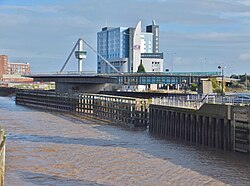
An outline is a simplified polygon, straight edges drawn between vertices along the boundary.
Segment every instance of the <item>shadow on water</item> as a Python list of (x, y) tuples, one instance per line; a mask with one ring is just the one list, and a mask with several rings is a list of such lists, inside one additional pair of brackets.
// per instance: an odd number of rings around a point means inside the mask
[(118, 128), (115, 126), (104, 126), (95, 127), (99, 130), (114, 135), (120, 139), (110, 140), (87, 138), (76, 138), (56, 136), (30, 135), (14, 134), (10, 134), (7, 136), (7, 140), (21, 141), (43, 143), (49, 143), (90, 146), (109, 147), (117, 147), (128, 148), (148, 154), (152, 157), (160, 158), (168, 161), (176, 165), (192, 170), (219, 180), (229, 184), (240, 185), (239, 183), (243, 183), (243, 185), (250, 185), (250, 160), (249, 156), (236, 153), (231, 153), (207, 148), (169, 139), (158, 139), (148, 135), (147, 131), (136, 130), (130, 129)]
[(126, 148), (136, 148), (141, 151), (155, 157), (170, 161), (172, 163), (183, 167), (200, 173), (214, 178), (229, 184), (238, 185), (241, 183), (244, 185), (250, 185), (250, 156), (243, 154), (231, 152), (227, 152), (220, 150), (199, 146), (178, 140), (168, 139), (162, 139), (154, 137), (149, 135), (147, 130), (139, 130), (127, 129), (112, 127), (99, 126), (97, 127), (100, 131), (104, 131), (113, 135), (119, 136), (119, 140), (126, 144)]
[(26, 182), (29, 182), (36, 185), (44, 185), (63, 186), (74, 186), (79, 185), (98, 186), (105, 186), (107, 185), (99, 184), (98, 184), (94, 182), (86, 180), (72, 179), (67, 178), (65, 177), (61, 177), (53, 175), (44, 174), (31, 172), (25, 171), (18, 171), (18, 173), (22, 179)]
[(15, 97), (0, 97), (0, 110), (7, 111), (22, 112), (30, 111), (33, 110), (31, 111), (36, 112), (36, 110), (34, 109), (30, 109), (30, 108), (19, 105), (16, 105), (15, 101)]
[(111, 140), (98, 139), (88, 138), (74, 138), (58, 136), (50, 136), (34, 135), (30, 135), (24, 134), (26, 135), (18, 134), (14, 134), (10, 133), (8, 134), (7, 135), (7, 140), (20, 141), (32, 142), (45, 143), (52, 143), (70, 145), (76, 145), (93, 146), (108, 147), (106, 146), (117, 147), (124, 147), (128, 146), (128, 142), (124, 142)]

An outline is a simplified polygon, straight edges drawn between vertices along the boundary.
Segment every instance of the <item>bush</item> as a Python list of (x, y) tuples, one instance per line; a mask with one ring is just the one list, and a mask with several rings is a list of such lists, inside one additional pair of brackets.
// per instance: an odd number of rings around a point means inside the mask
[(193, 91), (197, 91), (198, 89), (198, 84), (196, 83), (192, 83), (190, 87), (190, 90)]

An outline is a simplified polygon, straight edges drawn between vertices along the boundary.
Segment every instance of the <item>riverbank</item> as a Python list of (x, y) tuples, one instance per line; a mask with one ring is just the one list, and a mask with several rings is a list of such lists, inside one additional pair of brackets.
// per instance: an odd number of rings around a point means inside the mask
[(108, 125), (104, 122), (92, 119), (84, 118), (80, 119), (57, 113), (31, 109), (26, 107), (15, 105), (14, 100), (9, 98), (0, 98), (0, 120), (7, 132), (6, 171), (6, 185), (117, 185), (222, 185), (226, 184), (239, 185), (250, 185), (250, 176), (249, 157), (214, 150), (206, 148), (197, 148), (195, 146), (172, 140), (159, 140), (150, 136), (146, 130), (135, 130), (127, 127)]

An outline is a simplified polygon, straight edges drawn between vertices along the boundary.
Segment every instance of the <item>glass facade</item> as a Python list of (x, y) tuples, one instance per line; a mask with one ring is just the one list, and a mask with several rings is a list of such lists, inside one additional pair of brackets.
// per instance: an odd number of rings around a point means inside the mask
[[(97, 52), (105, 59), (111, 64), (119, 71), (123, 73), (132, 72), (137, 72), (138, 66), (142, 63), (147, 73), (148, 72), (163, 72), (163, 53), (159, 53), (159, 26), (155, 25), (155, 21), (152, 21), (152, 25), (146, 27), (146, 32), (142, 32), (141, 26), (141, 22), (140, 20), (135, 28), (129, 27), (106, 27), (101, 29), (103, 30), (97, 33)], [(116, 71), (111, 68), (109, 64), (99, 57), (97, 57), (97, 73), (115, 73)]]
[[(97, 52), (101, 55), (107, 60), (110, 61), (123, 58), (127, 58), (128, 56), (128, 43), (127, 38), (124, 31), (128, 29), (124, 27), (118, 27), (116, 28), (106, 28), (102, 30), (103, 31), (97, 33)], [(100, 73), (110, 73), (110, 67), (99, 57), (97, 57), (97, 72)], [(119, 65), (118, 67), (116, 62), (115, 65), (119, 70)], [(119, 63), (122, 64), (124, 63)]]
[(141, 53), (152, 53), (153, 51), (153, 34), (151, 33), (141, 33)]
[(182, 84), (184, 80), (188, 83), (194, 82), (198, 82), (200, 78), (205, 77), (213, 76), (217, 76), (220, 75), (220, 72), (182, 72), (176, 73), (156, 73), (136, 74), (127, 74), (115, 76), (113, 77), (117, 77), (120, 84), (127, 85), (139, 85), (158, 84)]

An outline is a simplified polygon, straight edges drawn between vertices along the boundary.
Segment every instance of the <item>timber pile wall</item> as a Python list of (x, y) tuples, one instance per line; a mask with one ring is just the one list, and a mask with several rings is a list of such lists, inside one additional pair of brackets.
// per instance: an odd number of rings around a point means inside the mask
[(55, 92), (41, 91), (18, 91), (16, 94), (16, 104), (31, 106), (39, 108), (68, 112), (79, 115), (88, 115), (108, 120), (114, 122), (129, 124), (140, 127), (146, 127), (148, 124), (148, 100), (144, 99), (131, 98), (125, 97), (113, 96), (97, 94), (77, 94), (73, 95), (65, 94), (59, 94)]
[(15, 93), (16, 92), (16, 88), (8, 87), (0, 87), (0, 96), (8, 96)]
[(150, 105), (149, 110), (149, 130), (150, 134), (160, 137), (168, 137), (182, 140), (200, 145), (207, 146), (214, 148), (221, 149), (228, 151), (237, 151), (249, 154), (250, 147), (249, 142), (250, 137), (249, 132), (250, 127), (249, 120), (249, 106), (245, 107), (241, 106), (220, 105), (212, 104), (204, 104), (199, 110), (173, 107), (168, 106), (156, 105)]
[(4, 185), (4, 181), (5, 167), (5, 140), (6, 138), (5, 133), (3, 129), (1, 129), (0, 132), (0, 185), (2, 186)]

